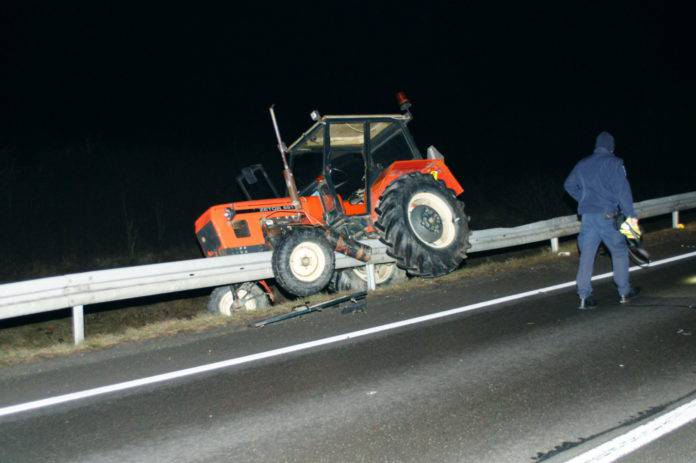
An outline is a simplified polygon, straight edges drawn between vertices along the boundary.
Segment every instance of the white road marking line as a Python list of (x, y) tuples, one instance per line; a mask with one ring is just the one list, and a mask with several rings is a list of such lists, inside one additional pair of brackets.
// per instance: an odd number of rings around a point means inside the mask
[(696, 419), (696, 399), (678, 408), (609, 441), (569, 460), (565, 463), (583, 463), (587, 462), (598, 463), (611, 463), (672, 431)]
[[(485, 301), (439, 312), (325, 338), (213, 363), (104, 386), (56, 396), (0, 408), (0, 417), (37, 409), (105, 394), (163, 382), (243, 364), (322, 346), (413, 325), (470, 311), (575, 286), (575, 280), (547, 287)], [(653, 262), (648, 266), (653, 267), (696, 256), (696, 251)], [(605, 279), (612, 276), (612, 272), (593, 276), (593, 280)], [(641, 269), (637, 266), (629, 269), (633, 271)]]

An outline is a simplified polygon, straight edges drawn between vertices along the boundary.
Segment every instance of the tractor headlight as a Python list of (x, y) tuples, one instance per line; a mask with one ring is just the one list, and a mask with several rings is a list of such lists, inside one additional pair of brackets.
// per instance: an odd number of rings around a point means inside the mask
[(224, 216), (227, 220), (231, 221), (234, 217), (235, 216), (235, 212), (231, 207), (227, 207), (224, 212)]

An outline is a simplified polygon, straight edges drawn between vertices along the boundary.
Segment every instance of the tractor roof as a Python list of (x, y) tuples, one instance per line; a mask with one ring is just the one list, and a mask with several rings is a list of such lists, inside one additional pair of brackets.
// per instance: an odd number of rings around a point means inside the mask
[(391, 119), (396, 120), (407, 121), (411, 119), (410, 115), (401, 114), (373, 114), (371, 115), (326, 115), (321, 117), (319, 121), (344, 120), (363, 120), (386, 119)]
[(332, 146), (348, 147), (353, 146), (362, 146), (364, 131), (362, 122), (371, 122), (370, 129), (370, 137), (374, 138), (381, 133), (399, 123), (406, 123), (411, 119), (410, 115), (398, 114), (383, 114), (379, 115), (324, 115), (316, 122), (294, 142), (287, 148), (291, 152), (304, 152), (321, 150), (324, 142), (323, 126), (328, 122), (332, 123), (331, 134), (331, 142)]

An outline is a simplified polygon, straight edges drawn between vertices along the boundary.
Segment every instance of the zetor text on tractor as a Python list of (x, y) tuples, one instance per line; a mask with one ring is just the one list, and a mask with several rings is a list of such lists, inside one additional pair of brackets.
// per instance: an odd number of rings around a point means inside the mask
[[(427, 277), (442, 275), (454, 270), (466, 256), (469, 245), (468, 219), (463, 203), (457, 198), (464, 190), (446, 165), (442, 155), (431, 145), (424, 159), (406, 126), (411, 119), (410, 104), (403, 93), (398, 93), (402, 114), (320, 116), (317, 111), (312, 112), (313, 125), (288, 148), (281, 139), (272, 106), (270, 110), (283, 162), (287, 196), (214, 205), (196, 220), (195, 231), (205, 256), (220, 256), (272, 250), (273, 272), (278, 285), (294, 295), (305, 296), (320, 291), (332, 282), (337, 289), (346, 289), (357, 275), (364, 280), (364, 271), (360, 268), (334, 272), (334, 250), (366, 262), (370, 259), (371, 249), (358, 240), (378, 238), (388, 247), (388, 254), (396, 260), (396, 265), (384, 264), (376, 270), (378, 284), (391, 279), (398, 272)], [(257, 297), (261, 290), (255, 285), (244, 284), (227, 290), (227, 305), (236, 298)], [(260, 182), (256, 175), (261, 166), (242, 169), (241, 177), (248, 185)], [(217, 304), (226, 304), (218, 296)]]

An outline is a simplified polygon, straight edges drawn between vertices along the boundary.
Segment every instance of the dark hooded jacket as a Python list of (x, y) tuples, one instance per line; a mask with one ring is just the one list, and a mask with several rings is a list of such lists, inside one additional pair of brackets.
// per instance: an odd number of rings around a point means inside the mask
[(613, 213), (620, 212), (629, 217), (636, 217), (631, 190), (622, 159), (614, 155), (614, 137), (607, 132), (602, 132), (597, 136), (594, 153), (578, 162), (565, 181), (564, 188), (578, 203), (578, 214), (599, 213)]

